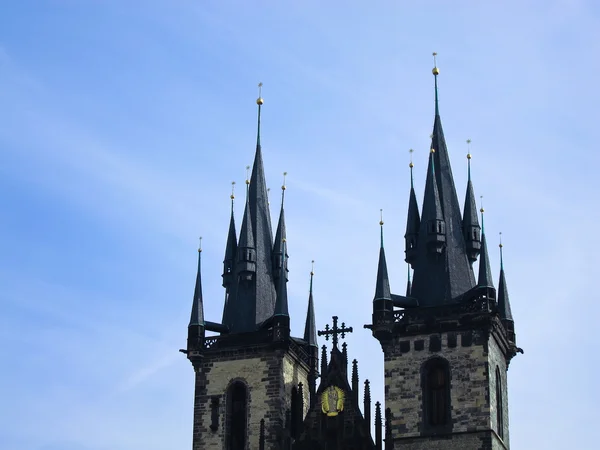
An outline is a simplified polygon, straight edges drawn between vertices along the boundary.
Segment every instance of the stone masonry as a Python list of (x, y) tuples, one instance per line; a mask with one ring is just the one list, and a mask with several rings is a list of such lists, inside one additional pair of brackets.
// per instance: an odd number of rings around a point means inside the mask
[[(494, 337), (484, 330), (457, 331), (405, 337), (395, 337), (385, 348), (385, 387), (386, 405), (392, 412), (392, 433), (395, 438), (395, 448), (411, 450), (424, 449), (508, 449), (496, 432), (495, 370), (498, 365), (502, 374), (504, 409), (504, 435), (508, 443), (508, 406), (506, 402), (506, 361)], [(450, 369), (450, 387), (451, 423), (447, 433), (429, 434), (423, 423), (422, 367), (430, 358), (440, 357), (448, 361)]]
[[(227, 420), (226, 416), (228, 387), (235, 381), (242, 381), (248, 387), (247, 411), (248, 449), (258, 449), (260, 424), (261, 419), (265, 419), (266, 450), (276, 450), (280, 431), (285, 419), (285, 411), (290, 408), (292, 388), (302, 382), (304, 386), (304, 405), (306, 414), (308, 406), (308, 368), (291, 350), (274, 349), (266, 344), (260, 347), (212, 352), (205, 355), (200, 370), (196, 371), (195, 401), (194, 408), (194, 450), (223, 450), (225, 447)], [(213, 402), (218, 401), (218, 428), (214, 431), (210, 429)]]

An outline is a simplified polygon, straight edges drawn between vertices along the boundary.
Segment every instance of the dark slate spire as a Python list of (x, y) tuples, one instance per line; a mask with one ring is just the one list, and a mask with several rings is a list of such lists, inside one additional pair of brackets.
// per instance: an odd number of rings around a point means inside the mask
[(236, 276), (228, 296), (224, 312), (224, 325), (228, 326), (231, 333), (247, 332), (256, 330), (257, 326), (274, 315), (276, 299), (276, 289), (273, 277), (273, 243), (266, 185), (260, 141), (260, 131), (261, 109), (264, 100), (259, 96), (257, 100), (258, 113), (257, 145), (251, 177), (247, 182), (247, 198), (238, 247), (238, 254), (235, 272)]
[(274, 314), (276, 316), (289, 316), (288, 306), (287, 287), (287, 282), (285, 274), (285, 265), (286, 242), (285, 237), (282, 242), (283, 247), (282, 249), (280, 275), (278, 284), (277, 295)]
[(231, 205), (231, 214), (228, 234), (224, 260), (223, 263), (223, 285), (229, 293), (230, 287), (234, 280), (235, 263), (235, 259), (237, 251), (237, 241), (234, 214), (234, 198), (235, 200), (234, 190), (235, 182), (232, 182)]
[[(468, 180), (463, 213), (462, 227), (468, 258), (471, 263), (475, 262), (480, 252), (481, 247), (480, 234), (480, 228), (477, 215), (477, 211), (473, 187), (471, 179), (471, 155), (469, 151), (467, 155), (468, 163)], [(469, 139), (466, 143), (470, 143)]]
[(327, 349), (326, 345), (323, 345), (321, 351), (321, 376), (323, 377), (327, 370), (327, 364), (328, 366), (327, 359)]
[(201, 274), (201, 257), (202, 249), (200, 244), (198, 251), (198, 266), (190, 320), (188, 327), (188, 351), (197, 350), (202, 346), (201, 340), (204, 336), (204, 331), (205, 327), (203, 305)]
[[(417, 256), (417, 250), (418, 236), (420, 225), (420, 217), (414, 188), (413, 173), (413, 169), (414, 165), (411, 156), (411, 161), (409, 165), (411, 178), (411, 187), (409, 197), (409, 204), (405, 237), (405, 261), (410, 264), (414, 264)], [(413, 149), (409, 149), (412, 156)]]
[(487, 248), (484, 226), (484, 221), (483, 216), (484, 210), (482, 206), (481, 211), (482, 228), (481, 247), (482, 247), (481, 252), (479, 264), (478, 286), (489, 287), (494, 287), (493, 282)]
[(425, 239), (428, 252), (434, 254), (441, 254), (445, 248), (446, 238), (446, 227), (440, 201), (438, 187), (435, 178), (435, 166), (434, 157), (435, 151), (432, 147), (430, 154), (424, 197), (422, 222)]
[(370, 383), (368, 379), (364, 383), (364, 416), (365, 420), (369, 425), (369, 435), (371, 431), (371, 402)]
[(317, 334), (315, 316), (313, 296), (313, 283), (314, 269), (312, 269), (310, 273), (310, 282), (309, 295), (308, 306), (305, 325), (304, 338), (308, 345), (312, 347), (317, 347)]
[(354, 403), (358, 406), (359, 402), (359, 389), (358, 384), (359, 386), (358, 367), (358, 362), (355, 358), (352, 362), (352, 368), (351, 383), (353, 398)]
[(387, 268), (385, 253), (383, 242), (383, 221), (381, 218), (380, 223), (381, 231), (381, 241), (376, 286), (374, 301), (381, 300), (391, 300), (391, 296), (389, 280)]
[[(286, 239), (286, 232), (284, 212), (285, 189), (286, 191), (285, 178), (288, 172), (284, 172), (284, 181), (282, 187), (282, 194), (280, 215), (276, 232), (273, 250), (273, 276), (277, 285), (281, 273), (285, 274), (284, 275), (287, 282), (288, 276), (287, 261), (288, 255), (284, 253), (284, 242)], [(284, 270), (282, 272), (282, 262)]]
[[(431, 146), (432, 152), (427, 174), (432, 180), (427, 180), (417, 246), (418, 250), (416, 260), (412, 266), (414, 270), (411, 296), (418, 299), (420, 306), (434, 306), (459, 301), (463, 294), (475, 286), (475, 280), (467, 255), (462, 229), (462, 216), (454, 182), (439, 112), (437, 81), (439, 70), (436, 66), (433, 70), (436, 90), (435, 115)], [(430, 221), (440, 217), (439, 206), (443, 222), (437, 222), (438, 228), (432, 231)], [(442, 234), (439, 233), (439, 225), (442, 225)], [(445, 246), (441, 240), (445, 238)], [(427, 246), (428, 240), (430, 245), (428, 250)], [(429, 250), (436, 250), (433, 254)]]
[(377, 450), (382, 450), (382, 426), (381, 405), (379, 401), (375, 405), (375, 444)]
[(510, 305), (503, 264), (503, 246), (502, 241), (499, 246), (500, 248), (500, 264), (501, 266), (499, 283), (498, 290), (498, 307), (500, 318), (504, 321), (508, 321), (513, 322), (513, 318)]
[(271, 257), (273, 246), (272, 230), (269, 209), (260, 138), (260, 132), (261, 108), (264, 102), (260, 94), (257, 100), (258, 110), (258, 123), (256, 151), (249, 188), (249, 203), (255, 240), (256, 252), (256, 282), (251, 300), (255, 306), (254, 324), (259, 324), (273, 315), (276, 298), (276, 292), (272, 277), (272, 261)]

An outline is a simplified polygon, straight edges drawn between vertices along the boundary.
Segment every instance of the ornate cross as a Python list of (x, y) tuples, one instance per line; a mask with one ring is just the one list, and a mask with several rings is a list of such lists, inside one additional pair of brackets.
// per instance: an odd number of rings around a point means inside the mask
[(345, 333), (349, 333), (353, 332), (352, 327), (346, 328), (343, 321), (340, 329), (338, 326), (338, 316), (333, 316), (333, 326), (331, 329), (327, 323), (324, 331), (318, 331), (318, 336), (325, 336), (325, 339), (328, 340), (330, 335), (332, 336), (333, 347), (337, 347), (338, 341), (338, 335), (339, 333), (343, 339), (345, 337)]

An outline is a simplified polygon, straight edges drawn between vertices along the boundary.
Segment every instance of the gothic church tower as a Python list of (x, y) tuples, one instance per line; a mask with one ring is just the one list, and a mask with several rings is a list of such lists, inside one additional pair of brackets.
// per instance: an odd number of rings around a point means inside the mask
[[(204, 319), (200, 258), (188, 334), (187, 348), (182, 350), (193, 365), (195, 376), (193, 435), (193, 450), (219, 450), (276, 449), (285, 448), (295, 431), (290, 422), (297, 417), (303, 417), (315, 398), (318, 358), (312, 289), (309, 299), (304, 338), (291, 337), (287, 293), (287, 246), (283, 204), (284, 184), (278, 226), (273, 239), (260, 140), (260, 117), (263, 98), (258, 97), (258, 129), (256, 150), (251, 178), (247, 182), (245, 208), (238, 241), (233, 212), (233, 203), (223, 266), (223, 285), (226, 295), (222, 321), (218, 324)], [(207, 337), (207, 332), (219, 333)]]
[[(517, 348), (503, 265), (501, 267), (499, 289), (495, 289), (492, 279), (482, 213), (480, 227), (477, 213), (469, 163), (469, 175), (464, 206), (461, 214), (439, 112), (437, 80), (440, 71), (435, 66), (435, 115), (422, 208), (419, 212), (412, 180), (411, 161), (411, 184), (405, 241), (405, 260), (410, 266), (406, 295), (391, 294), (382, 237), (376, 289), (373, 305), (372, 324), (366, 326), (381, 343), (385, 361), (385, 406), (390, 410), (390, 443), (386, 438), (386, 448), (414, 450), (427, 449), (485, 450), (492, 449), (509, 449), (507, 372), (510, 361), (522, 349)], [(479, 256), (477, 280), (472, 266)], [(414, 271), (412, 285), (410, 281), (410, 268)]]

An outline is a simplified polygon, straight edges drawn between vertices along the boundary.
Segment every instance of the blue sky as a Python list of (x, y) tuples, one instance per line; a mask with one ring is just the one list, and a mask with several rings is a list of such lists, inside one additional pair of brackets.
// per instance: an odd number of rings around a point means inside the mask
[[(371, 379), (374, 399), (383, 399), (383, 358), (378, 344), (361, 325), (369, 322), (379, 245), (379, 208), (384, 208), (386, 250), (393, 292), (403, 293), (406, 280), (403, 243), (409, 186), (408, 149), (413, 147), (417, 198), (422, 198), (433, 111), (432, 50), (439, 53), (440, 110), (460, 198), (466, 187), (466, 139), (470, 137), (475, 194), (484, 196), (488, 240), (495, 277), (499, 270), (496, 235), (503, 232), (506, 272), (519, 344), (526, 352), (513, 360), (509, 372), (509, 399), (512, 449), (595, 448), (595, 420), (598, 415), (596, 325), (598, 314), (596, 238), (599, 158), (596, 143), (600, 38), (600, 10), (594, 1), (413, 2), (129, 0), (2, 1), (0, 20), (0, 200), (2, 204), (0, 270), (0, 398), (0, 447), (7, 450), (159, 450), (191, 447), (193, 371), (178, 349), (184, 346), (193, 290), (198, 235), (204, 236), (203, 277), (207, 319), (220, 320), (223, 298), (220, 273), (229, 216), (230, 182), (236, 180), (240, 189), (254, 154), (257, 82), (265, 83), (261, 141), (275, 222), (283, 170), (288, 172), (286, 200), (292, 325), (295, 335), (302, 334), (311, 260), (315, 259), (314, 291), (318, 324), (323, 327), (334, 313), (356, 330), (348, 339), (350, 355), (359, 359), (360, 380)], [(239, 224), (242, 210), (241, 194), (235, 208)]]

